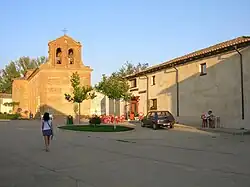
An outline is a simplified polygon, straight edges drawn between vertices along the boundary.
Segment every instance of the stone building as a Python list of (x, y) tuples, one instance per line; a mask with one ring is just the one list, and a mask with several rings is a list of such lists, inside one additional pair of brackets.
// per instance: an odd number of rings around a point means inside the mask
[(168, 110), (172, 112), (180, 123), (198, 126), (201, 125), (201, 114), (211, 109), (215, 115), (220, 117), (220, 122), (224, 127), (241, 128), (250, 128), (250, 37), (239, 37), (234, 39), (217, 44), (171, 60), (155, 66), (150, 67), (143, 71), (127, 76), (127, 79), (130, 81), (131, 87), (130, 91), (135, 95), (137, 99), (131, 101), (130, 106), (132, 111), (147, 113), (150, 109), (164, 110)]
[[(78, 72), (81, 78), (81, 83), (85, 85), (91, 85), (91, 74), (92, 70), (90, 67), (83, 64), (82, 57), (81, 53), (82, 47), (81, 43), (76, 41), (70, 37), (66, 35), (61, 37), (48, 43), (49, 49), (48, 53), (49, 57), (47, 62), (43, 64), (38, 68), (27, 71), (24, 77), (14, 80), (12, 86), (12, 98), (13, 102), (20, 102), (19, 106), (16, 106), (15, 109), (20, 108), (24, 111), (29, 111), (35, 115), (39, 115), (47, 110), (55, 116), (60, 115), (64, 116), (69, 114), (74, 115), (74, 105), (65, 100), (64, 95), (66, 93), (71, 93), (72, 90), (70, 81), (70, 77), (73, 72)], [(90, 101), (84, 101), (81, 107), (81, 114), (85, 115), (89, 115), (90, 111)]]

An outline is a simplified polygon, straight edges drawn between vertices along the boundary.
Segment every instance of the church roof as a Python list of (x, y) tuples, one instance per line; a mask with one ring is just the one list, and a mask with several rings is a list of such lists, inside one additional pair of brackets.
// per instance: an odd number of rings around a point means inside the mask
[(75, 40), (71, 37), (65, 34), (65, 35), (62, 36), (56, 39), (49, 42), (49, 44), (50, 44), (62, 39), (65, 39), (73, 41), (76, 45), (81, 45), (81, 43)]
[(26, 77), (20, 77), (18, 78), (14, 78), (11, 80), (26, 80)]
[(146, 69), (139, 72), (134, 73), (127, 76), (125, 77), (128, 78), (132, 78), (154, 72), (164, 69), (170, 68), (177, 65), (184, 64), (188, 63), (188, 62), (200, 59), (211, 56), (216, 54), (220, 54), (226, 52), (235, 50), (235, 48), (240, 48), (245, 47), (250, 45), (250, 36), (240, 36), (242, 37), (238, 37), (231, 40), (225, 41), (209, 47), (190, 53), (180, 57), (175, 58), (157, 65), (152, 66)]
[(33, 73), (37, 68), (33, 69), (29, 69), (25, 72), (23, 76), (18, 78), (14, 78), (13, 80), (24, 80), (28, 79), (31, 74), (33, 74)]

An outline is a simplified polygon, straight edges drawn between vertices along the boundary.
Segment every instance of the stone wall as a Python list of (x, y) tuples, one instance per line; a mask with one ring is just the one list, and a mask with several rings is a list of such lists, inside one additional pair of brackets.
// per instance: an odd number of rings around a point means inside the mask
[(12, 98), (13, 102), (19, 102), (19, 105), (14, 107), (14, 111), (17, 111), (18, 108), (21, 108), (22, 110), (23, 111), (28, 109), (29, 108), (28, 103), (29, 96), (28, 87), (28, 81), (26, 80), (20, 80), (16, 79), (18, 80), (14, 80), (12, 86)]

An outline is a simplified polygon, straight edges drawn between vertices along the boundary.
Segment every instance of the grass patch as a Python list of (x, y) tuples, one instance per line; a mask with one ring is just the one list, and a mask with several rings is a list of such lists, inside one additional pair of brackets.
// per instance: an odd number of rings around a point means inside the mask
[(117, 125), (115, 130), (113, 125), (97, 125), (96, 127), (92, 125), (69, 125), (67, 126), (62, 126), (57, 128), (68, 130), (76, 131), (80, 131), (97, 132), (120, 132), (133, 130), (135, 128), (130, 127), (120, 126)]
[(0, 119), (9, 120), (16, 120), (20, 118), (20, 114), (0, 114)]

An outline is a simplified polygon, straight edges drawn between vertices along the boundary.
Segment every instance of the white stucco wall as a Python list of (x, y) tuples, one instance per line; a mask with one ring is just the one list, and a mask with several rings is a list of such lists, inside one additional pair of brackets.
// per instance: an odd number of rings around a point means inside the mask
[[(200, 115), (204, 112), (206, 112), (211, 109), (215, 115), (220, 116), (222, 126), (230, 128), (240, 128), (242, 127), (250, 129), (250, 47), (249, 47), (242, 50), (244, 71), (244, 84), (245, 114), (245, 119), (241, 120), (241, 101), (240, 66), (240, 58), (238, 53), (234, 51), (229, 53), (207, 58), (187, 64), (178, 67), (179, 75), (179, 108), (180, 116), (176, 118), (182, 123), (198, 126), (201, 124)], [(149, 78), (149, 99), (157, 99), (158, 110), (169, 110), (176, 116), (177, 107), (176, 106), (176, 71), (172, 69), (158, 71), (152, 74), (148, 74)], [(139, 111), (146, 111), (146, 93), (139, 94), (140, 91), (145, 90), (146, 79), (137, 78), (138, 84), (138, 91), (131, 92), (140, 96)], [(200, 76), (200, 64), (205, 63), (207, 64), (207, 75)], [(156, 76), (156, 85), (150, 85), (150, 77), (154, 75)]]
[[(114, 114), (114, 110), (115, 110), (117, 115), (121, 115), (124, 114), (124, 103), (123, 101), (119, 101), (113, 102), (115, 101), (108, 99), (105, 95), (101, 94), (103, 93), (95, 92), (96, 96), (92, 101), (91, 99), (91, 109), (90, 111), (91, 115), (95, 114), (99, 115), (103, 115), (104, 114), (109, 115)], [(116, 106), (115, 104), (116, 102)]]
[(106, 101), (106, 97), (103, 94), (96, 92), (96, 96), (98, 97), (96, 97), (92, 100), (91, 101), (91, 109), (90, 111), (91, 115), (95, 114), (100, 115), (104, 113), (105, 113), (106, 109), (106, 104), (105, 106)]
[(0, 112), (2, 113), (7, 112), (5, 113), (10, 113), (10, 110), (12, 113), (13, 107), (11, 106), (5, 106), (4, 103), (11, 103), (12, 101), (12, 99), (10, 98), (2, 98), (2, 101), (0, 107)]

